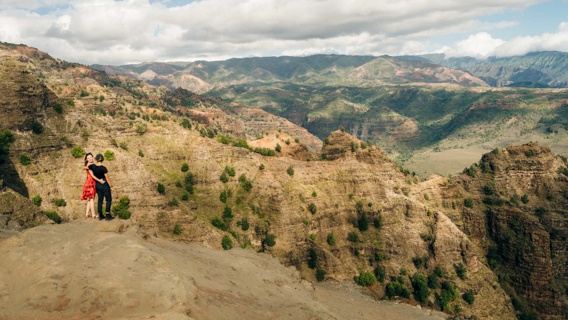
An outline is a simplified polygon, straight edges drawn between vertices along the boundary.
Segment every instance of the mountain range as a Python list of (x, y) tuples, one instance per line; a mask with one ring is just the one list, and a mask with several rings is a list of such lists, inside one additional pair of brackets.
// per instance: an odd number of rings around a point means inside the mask
[[(111, 76), (83, 65), (63, 61), (26, 46), (0, 45), (0, 236), (0, 251), (4, 256), (0, 278), (0, 302), (0, 318), (84, 318), (157, 317), (187, 319), (211, 316), (208, 306), (231, 307), (220, 318), (283, 314), (286, 319), (308, 315), (315, 319), (338, 319), (344, 314), (318, 297), (306, 282), (329, 284), (348, 282), (376, 299), (398, 300), (421, 306), (424, 318), (434, 309), (448, 317), (491, 319), (565, 319), (568, 315), (568, 223), (568, 161), (545, 145), (529, 142), (482, 151), (457, 174), (422, 177), (398, 162), (380, 144), (412, 150), (437, 143), (439, 155), (449, 139), (486, 139), (507, 132), (514, 143), (516, 129), (564, 141), (565, 89), (528, 89), (508, 88), (496, 90), (470, 74), (421, 60), (376, 58), (356, 67), (353, 59), (332, 55), (313, 77), (306, 76), (315, 69), (296, 61), (297, 68), (284, 72), (286, 62), (274, 67), (278, 74), (304, 83), (274, 82), (275, 74), (255, 65), (256, 73), (270, 79), (263, 83), (245, 71), (230, 73), (243, 65), (238, 59), (231, 68), (218, 61), (216, 68), (203, 64), (191, 72), (203, 71), (203, 78), (189, 75), (212, 87), (204, 94), (149, 84), (141, 79), (119, 75)], [(113, 222), (84, 220), (85, 203), (79, 200), (86, 173), (81, 169), (85, 152), (104, 153), (114, 187)], [(310, 301), (306, 307), (299, 306), (297, 297), (284, 298), (278, 292), (292, 292)], [(376, 301), (366, 301), (356, 306), (375, 313)], [(150, 290), (128, 290), (142, 283), (151, 284)], [(325, 293), (345, 302), (346, 292)], [(274, 300), (262, 295), (282, 297), (279, 308), (272, 307)], [(33, 285), (29, 291), (19, 290), (20, 281)], [(253, 273), (263, 278), (246, 287)], [(502, 128), (486, 128), (500, 120)], [(275, 259), (288, 268), (274, 267)], [(323, 69), (337, 78), (325, 77)], [(223, 250), (238, 251), (223, 256)], [(272, 258), (255, 258), (268, 253)], [(108, 265), (109, 273), (100, 270)]]

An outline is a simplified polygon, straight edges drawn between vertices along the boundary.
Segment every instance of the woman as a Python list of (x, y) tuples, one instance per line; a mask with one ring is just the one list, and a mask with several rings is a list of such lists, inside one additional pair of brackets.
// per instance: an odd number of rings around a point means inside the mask
[(90, 218), (88, 217), (96, 218), (94, 202), (95, 194), (96, 194), (95, 181), (92, 173), (89, 169), (88, 166), (94, 163), (94, 161), (92, 153), (87, 153), (85, 156), (85, 163), (82, 170), (85, 170), (87, 175), (86, 180), (83, 187), (82, 193), (81, 200), (87, 200), (87, 205), (86, 209), (85, 218)]

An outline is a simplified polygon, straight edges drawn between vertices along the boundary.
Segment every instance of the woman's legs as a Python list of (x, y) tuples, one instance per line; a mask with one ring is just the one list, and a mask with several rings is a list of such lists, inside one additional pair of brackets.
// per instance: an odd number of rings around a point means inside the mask
[(88, 201), (88, 205), (90, 209), (91, 215), (92, 218), (96, 218), (95, 210), (94, 199), (95, 198), (93, 198)]

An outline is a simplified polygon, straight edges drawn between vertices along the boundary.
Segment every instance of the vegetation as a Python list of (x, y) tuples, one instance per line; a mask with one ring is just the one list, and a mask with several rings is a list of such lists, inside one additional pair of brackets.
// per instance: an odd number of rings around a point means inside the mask
[(174, 235), (181, 235), (182, 233), (182, 226), (178, 223), (177, 222), (174, 226), (173, 231), (172, 231)]
[(56, 198), (55, 200), (54, 198), (54, 204), (58, 207), (63, 207), (67, 205), (66, 201), (64, 199), (60, 198)]
[(229, 235), (224, 235), (222, 239), (222, 243), (221, 243), (224, 250), (229, 250), (233, 248), (233, 242)]
[(292, 165), (290, 165), (287, 169), (287, 173), (289, 176), (293, 176), (294, 174), (294, 169)]
[(391, 276), (391, 281), (387, 284), (385, 292), (388, 299), (391, 299), (395, 297), (400, 296), (398, 297), (410, 298), (410, 293), (402, 277), (397, 277), (393, 276), (392, 278)]
[(310, 203), (308, 206), (308, 211), (309, 209), (310, 213), (315, 214), (317, 213), (317, 205), (316, 207), (315, 203)]
[(85, 154), (85, 153), (84, 149), (80, 146), (75, 146), (71, 151), (72, 156), (75, 158), (82, 158)]
[(20, 163), (25, 166), (30, 165), (31, 163), (31, 158), (26, 154), (21, 154), (20, 157)]
[(62, 222), (62, 218), (59, 216), (57, 212), (53, 211), (48, 211), (44, 213), (46, 214), (46, 216), (51, 220), (58, 224), (60, 224)]
[(464, 280), (466, 276), (467, 271), (465, 266), (460, 261), (460, 263), (454, 266), (456, 273), (456, 274), (460, 279)]
[(163, 185), (165, 184), (159, 183), (157, 185), (157, 189), (158, 193), (162, 194), (163, 195), (165, 194), (166, 190), (165, 186)]
[(111, 211), (117, 216), (121, 219), (125, 220), (130, 219), (132, 213), (128, 210), (130, 205), (130, 200), (128, 196), (124, 195), (119, 198), (119, 200), (118, 204), (113, 205)]
[(105, 160), (112, 161), (115, 159), (115, 154), (114, 152), (110, 150), (106, 150), (104, 153), (104, 156)]
[(4, 155), (8, 155), (9, 153), (9, 146), (13, 141), (14, 143), (14, 138), (10, 130), (6, 129), (1, 131), (0, 132), (0, 157)]
[(37, 206), (40, 207), (42, 202), (42, 199), (40, 195), (37, 195), (32, 198), (32, 203)]
[(366, 271), (357, 276), (355, 276), (354, 279), (355, 283), (356, 283), (361, 286), (370, 286), (377, 282), (377, 280), (374, 274), (368, 271)]

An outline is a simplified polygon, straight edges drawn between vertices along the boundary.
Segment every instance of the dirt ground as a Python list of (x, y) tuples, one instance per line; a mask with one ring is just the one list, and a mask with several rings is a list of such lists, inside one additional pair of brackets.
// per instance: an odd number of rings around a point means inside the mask
[(375, 301), (353, 283), (329, 281), (314, 284), (301, 279), (296, 269), (282, 265), (272, 256), (240, 248), (224, 251), (209, 248), (193, 243), (179, 243), (146, 235), (128, 222), (115, 220), (111, 222), (82, 219), (59, 225), (43, 225), (17, 234), (0, 231), (0, 319), (243, 319), (445, 319), (446, 315), (395, 302)]

